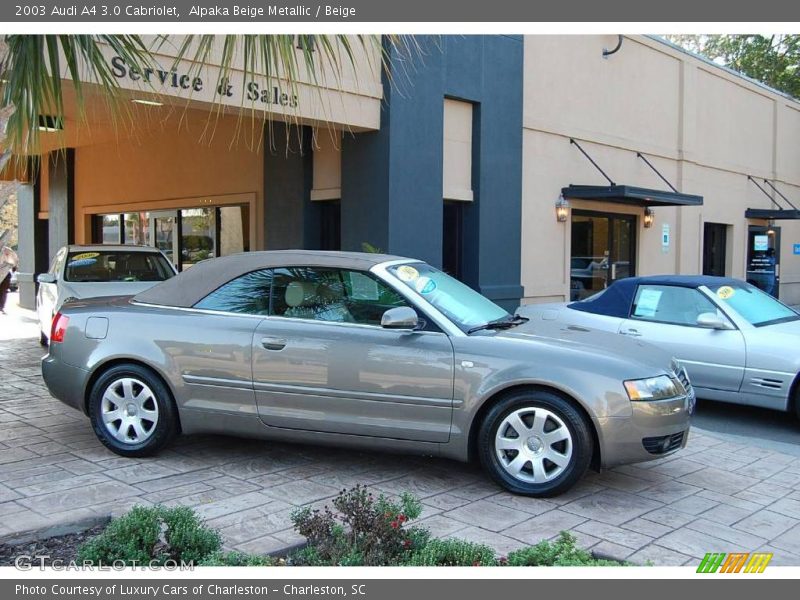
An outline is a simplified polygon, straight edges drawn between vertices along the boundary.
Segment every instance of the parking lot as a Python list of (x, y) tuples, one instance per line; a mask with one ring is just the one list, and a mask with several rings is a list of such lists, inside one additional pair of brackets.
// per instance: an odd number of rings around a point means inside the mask
[(154, 459), (125, 459), (112, 454), (96, 440), (86, 417), (51, 398), (41, 380), (39, 362), (43, 352), (31, 314), (15, 309), (12, 295), (8, 315), (0, 315), (0, 361), (3, 371), (0, 393), (0, 538), (89, 518), (119, 514), (136, 504), (191, 505), (221, 532), (228, 547), (250, 552), (272, 552), (301, 541), (292, 530), (289, 516), (296, 506), (324, 504), (341, 489), (360, 483), (387, 495), (409, 491), (421, 498), (425, 506), (422, 518), (434, 535), (458, 537), (489, 544), (501, 554), (569, 530), (598, 555), (660, 565), (696, 564), (706, 552), (773, 551), (773, 564), (800, 564), (800, 426), (790, 417), (759, 410), (703, 403), (687, 448), (665, 459), (591, 474), (565, 496), (544, 500), (514, 496), (497, 488), (474, 466), (438, 459), (361, 452), (208, 436), (186, 436)]

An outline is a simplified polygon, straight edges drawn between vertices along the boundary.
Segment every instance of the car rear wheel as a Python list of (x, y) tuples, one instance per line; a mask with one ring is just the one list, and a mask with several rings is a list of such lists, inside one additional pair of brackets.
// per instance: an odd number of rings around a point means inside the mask
[(130, 457), (140, 457), (155, 454), (173, 439), (178, 429), (177, 411), (169, 391), (160, 379), (147, 369), (138, 365), (116, 365), (100, 376), (92, 388), (89, 400), (89, 414), (95, 434), (106, 447), (120, 455)]
[(40, 330), (40, 338), (39, 342), (41, 346), (48, 346), (49, 343), (48, 338), (44, 332)]
[(581, 413), (565, 398), (545, 390), (524, 390), (507, 395), (490, 409), (481, 423), (478, 435), (478, 450), (482, 466), (495, 481), (513, 493), (537, 497), (555, 496), (568, 490), (583, 476), (591, 460), (593, 448), (592, 432)]

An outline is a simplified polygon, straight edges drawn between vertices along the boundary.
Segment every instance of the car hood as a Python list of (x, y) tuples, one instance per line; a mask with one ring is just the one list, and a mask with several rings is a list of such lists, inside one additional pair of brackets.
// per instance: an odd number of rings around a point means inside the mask
[(72, 297), (81, 299), (95, 297), (118, 296), (124, 295), (129, 296), (135, 295), (152, 287), (161, 282), (155, 281), (141, 282), (137, 281), (135, 282), (64, 282), (63, 289), (66, 297)]
[(557, 345), (563, 348), (587, 354), (616, 357), (630, 363), (654, 367), (658, 370), (671, 371), (672, 355), (651, 344), (617, 334), (576, 325), (571, 325), (556, 321), (531, 320), (508, 330), (500, 330), (497, 335), (504, 338), (527, 340)]

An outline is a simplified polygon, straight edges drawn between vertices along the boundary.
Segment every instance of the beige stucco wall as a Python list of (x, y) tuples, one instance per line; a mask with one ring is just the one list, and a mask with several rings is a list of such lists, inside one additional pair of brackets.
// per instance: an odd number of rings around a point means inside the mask
[[(635, 154), (641, 151), (680, 191), (704, 196), (703, 207), (656, 209), (656, 222), (650, 230), (642, 227), (643, 210), (617, 204), (571, 201), (572, 208), (638, 215), (637, 268), (638, 274), (697, 273), (702, 269), (703, 222), (729, 223), (729, 276), (745, 277), (747, 224), (767, 224), (744, 219), (745, 208), (771, 208), (770, 202), (746, 176), (772, 179), (785, 195), (800, 205), (800, 104), (646, 36), (625, 37), (621, 51), (603, 60), (602, 50), (616, 45), (616, 36), (528, 36), (525, 40), (523, 140), (522, 278), (526, 303), (569, 298), (570, 223), (556, 223), (554, 205), (562, 187), (571, 184), (606, 184), (604, 179), (568, 140), (574, 137), (617, 183), (666, 190), (665, 184)], [(800, 224), (790, 221), (775, 223), (782, 228), (781, 267), (781, 299), (800, 305), (800, 257), (792, 254), (792, 243), (800, 243)], [(670, 224), (672, 243), (667, 254), (661, 250), (662, 224)]]
[[(90, 243), (89, 217), (92, 213), (107, 212), (114, 206), (121, 207), (135, 203), (143, 210), (152, 210), (156, 208), (200, 206), (202, 202), (217, 203), (218, 197), (242, 196), (243, 202), (252, 197), (251, 222), (263, 223), (263, 145), (259, 144), (252, 148), (243, 136), (237, 144), (235, 131), (239, 123), (235, 116), (224, 117), (211, 123), (217, 129), (210, 140), (207, 134), (208, 114), (197, 110), (166, 118), (161, 127), (138, 132), (136, 136), (77, 147), (75, 155), (75, 178), (76, 242)], [(252, 248), (263, 248), (263, 228), (256, 228)]]

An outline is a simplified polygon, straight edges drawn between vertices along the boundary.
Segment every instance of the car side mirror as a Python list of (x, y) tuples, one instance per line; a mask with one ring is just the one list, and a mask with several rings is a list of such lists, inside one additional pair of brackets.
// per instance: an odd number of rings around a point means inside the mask
[(717, 313), (707, 312), (708, 313), (703, 313), (698, 316), (696, 322), (699, 327), (708, 329), (723, 330), (730, 329), (729, 324), (721, 317)]
[(57, 279), (56, 275), (49, 273), (43, 273), (38, 275), (36, 279), (38, 283), (47, 283), (49, 284), (56, 283)]
[(413, 330), (417, 328), (419, 324), (419, 319), (415, 310), (409, 307), (397, 307), (386, 310), (383, 314), (381, 320), (381, 327), (386, 329), (405, 330)]

